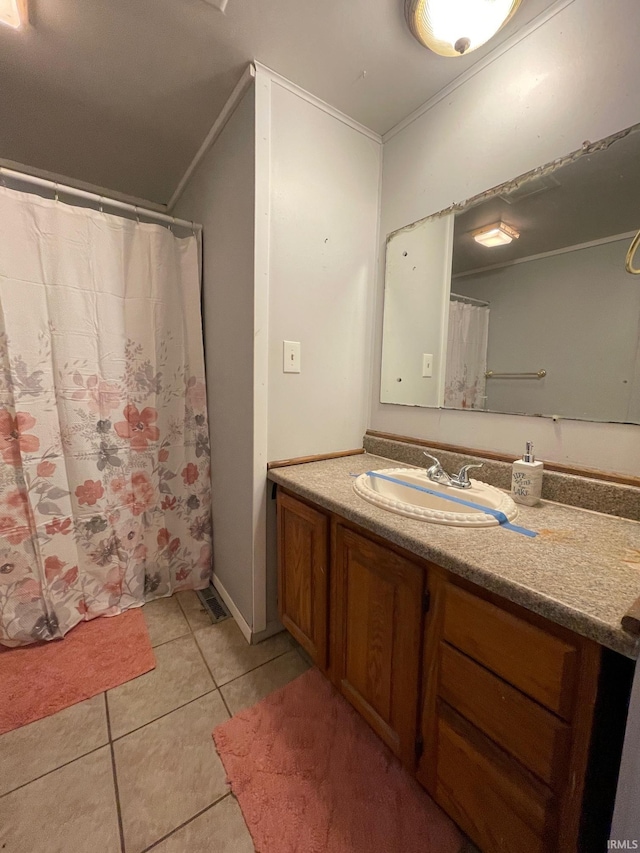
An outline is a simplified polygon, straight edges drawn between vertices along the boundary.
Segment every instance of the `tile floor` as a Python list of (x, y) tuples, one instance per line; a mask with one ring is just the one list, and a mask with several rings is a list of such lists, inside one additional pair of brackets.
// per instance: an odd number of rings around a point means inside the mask
[(282, 633), (256, 646), (248, 646), (233, 619), (213, 625), (195, 593), (185, 592), (145, 605), (144, 612), (156, 658), (156, 669), (119, 687), (0, 737), (0, 852), (7, 853), (139, 853), (152, 849), (156, 853), (251, 853), (255, 850), (238, 806), (230, 792), (210, 734), (216, 725), (301, 674), (308, 666), (290, 637)]

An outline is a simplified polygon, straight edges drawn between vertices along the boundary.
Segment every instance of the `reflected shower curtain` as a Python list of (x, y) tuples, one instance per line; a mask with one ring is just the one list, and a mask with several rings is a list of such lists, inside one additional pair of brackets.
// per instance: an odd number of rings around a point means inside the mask
[(489, 316), (489, 308), (451, 300), (449, 308), (449, 321), (444, 402), (446, 407), (473, 409), (484, 409), (486, 405), (486, 380)]
[(211, 559), (210, 470), (196, 238), (179, 239), (162, 226), (139, 223), (0, 187), (0, 643), (11, 646), (61, 637), (80, 621), (113, 614), (180, 589), (205, 587), (210, 578)]

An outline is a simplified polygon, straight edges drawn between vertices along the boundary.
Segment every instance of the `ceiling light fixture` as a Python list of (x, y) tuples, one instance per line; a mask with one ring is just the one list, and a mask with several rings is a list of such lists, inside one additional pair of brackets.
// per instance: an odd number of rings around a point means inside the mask
[(500, 222), (485, 226), (481, 228), (471, 232), (471, 234), (476, 242), (488, 247), (492, 247), (510, 244), (513, 239), (519, 239), (520, 232), (500, 221)]
[(518, 9), (521, 0), (405, 0), (405, 15), (412, 33), (420, 43), (439, 55), (453, 57), (468, 53), (483, 45), (499, 31)]
[(4, 24), (14, 29), (19, 29), (28, 22), (28, 15), (27, 0), (0, 0), (0, 23)]

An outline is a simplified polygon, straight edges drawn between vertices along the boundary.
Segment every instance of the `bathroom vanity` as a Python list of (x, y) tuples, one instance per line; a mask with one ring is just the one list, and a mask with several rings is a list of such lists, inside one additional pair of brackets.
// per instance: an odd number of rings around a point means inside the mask
[[(271, 470), (269, 476), (278, 485), (279, 604), (282, 623), (345, 697), (433, 797), (485, 853), (550, 853), (602, 849), (602, 835), (615, 789), (615, 769), (598, 743), (608, 739), (609, 759), (619, 749), (637, 641), (619, 627), (619, 617), (640, 591), (640, 573), (632, 561), (634, 550), (640, 548), (640, 523), (550, 503), (520, 511), (519, 521), (539, 533), (534, 540), (497, 527), (480, 529), (450, 528), (398, 516), (366, 503), (353, 492), (353, 475), (390, 467), (390, 461), (369, 454)], [(597, 775), (599, 781), (590, 793), (588, 780)]]

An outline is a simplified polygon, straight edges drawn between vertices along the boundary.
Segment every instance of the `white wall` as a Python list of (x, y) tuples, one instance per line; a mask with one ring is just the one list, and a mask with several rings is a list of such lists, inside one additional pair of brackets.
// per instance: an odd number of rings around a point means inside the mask
[(625, 239), (565, 252), (454, 279), (452, 290), (490, 303), (488, 368), (497, 372), (527, 372), (545, 369), (548, 375), (542, 380), (491, 379), (487, 383), (487, 409), (500, 412), (528, 412), (604, 421), (640, 422), (640, 364), (637, 353), (640, 328), (640, 288), (625, 271), (624, 262), (630, 240)]
[[(605, 4), (597, 0), (576, 0), (395, 135), (385, 136), (381, 220), (381, 242), (390, 232), (580, 147), (584, 140), (596, 140), (640, 121), (637, 81), (640, 77), (640, 52), (637, 48), (638, 0), (620, 0)], [(534, 440), (540, 458), (632, 474), (640, 472), (640, 427), (607, 425), (490, 414), (413, 408), (379, 404), (383, 279), (381, 268), (378, 285), (376, 357), (373, 366), (373, 389), (370, 428), (503, 452), (519, 453), (525, 437)]]
[[(381, 139), (257, 64), (255, 86), (243, 100), (191, 178), (175, 213), (204, 225), (204, 314), (211, 428), (215, 575), (254, 634), (276, 629), (275, 518), (266, 479), (266, 461), (360, 447), (370, 408), (369, 366), (371, 358), (381, 155)], [(302, 342), (302, 373), (282, 374), (282, 340)]]
[(253, 622), (254, 540), (254, 514), (251, 500), (254, 484), (254, 364), (254, 214), (255, 198), (254, 175), (254, 88), (248, 91), (218, 138), (192, 176), (175, 210), (176, 216), (201, 222), (203, 226), (203, 315), (211, 448), (214, 564), (214, 573), (248, 624)]
[[(381, 144), (330, 112), (274, 81), (271, 86), (271, 188), (270, 199), (268, 455), (269, 461), (361, 447), (368, 416), (370, 396), (369, 369), (371, 355)], [(284, 374), (282, 370), (282, 340), (301, 342), (301, 374)]]
[[(370, 407), (369, 365), (371, 361), (381, 163), (381, 139), (287, 81), (257, 64), (257, 157), (263, 164), (258, 177), (257, 240), (266, 240), (255, 277), (265, 285), (256, 295), (267, 302), (256, 306), (256, 347), (265, 355), (266, 373), (255, 388), (262, 396), (267, 389), (264, 453), (270, 461), (361, 447)], [(275, 509), (262, 467), (261, 493), (255, 497), (266, 529), (266, 625), (273, 625), (277, 614), (276, 528)], [(301, 374), (283, 374), (283, 340), (301, 342)], [(265, 323), (268, 329), (268, 343), (264, 346)]]

